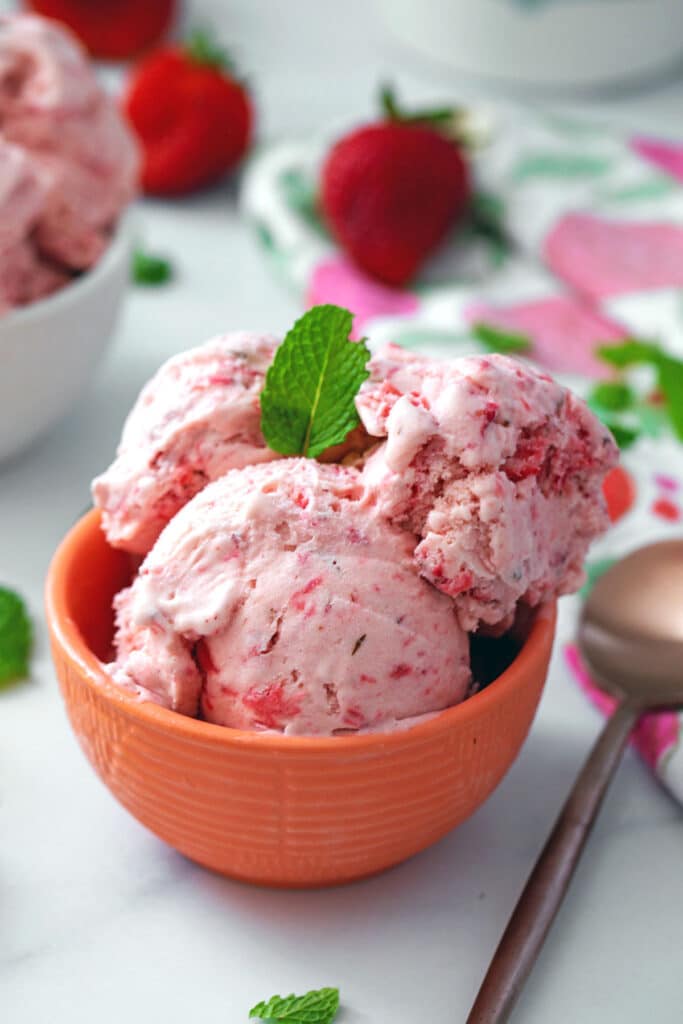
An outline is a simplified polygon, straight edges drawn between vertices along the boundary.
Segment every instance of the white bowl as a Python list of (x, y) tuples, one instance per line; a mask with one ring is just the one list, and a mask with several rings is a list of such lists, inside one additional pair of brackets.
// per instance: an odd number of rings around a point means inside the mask
[(389, 27), (407, 44), (428, 56), (457, 70), (526, 85), (543, 85), (565, 88), (595, 87), (645, 79), (670, 67), (683, 56), (683, 0), (379, 0)]
[(130, 258), (130, 231), (123, 217), (106, 251), (95, 267), (53, 295), (0, 316), (0, 461), (16, 454), (45, 432), (66, 414), (89, 382), (111, 338), (129, 278)]

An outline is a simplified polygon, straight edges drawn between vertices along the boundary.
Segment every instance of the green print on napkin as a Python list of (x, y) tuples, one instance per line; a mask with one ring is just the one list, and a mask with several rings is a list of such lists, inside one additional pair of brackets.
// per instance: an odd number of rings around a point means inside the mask
[(608, 173), (612, 167), (612, 160), (607, 158), (591, 154), (553, 152), (552, 151), (524, 154), (512, 172), (511, 177), (514, 182), (518, 183), (531, 178), (592, 178)]

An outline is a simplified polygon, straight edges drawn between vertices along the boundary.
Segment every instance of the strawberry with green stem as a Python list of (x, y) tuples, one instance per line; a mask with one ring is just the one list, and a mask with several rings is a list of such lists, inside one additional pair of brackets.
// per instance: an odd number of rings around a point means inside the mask
[(329, 229), (350, 258), (370, 275), (390, 285), (401, 286), (410, 281), (455, 225), (464, 218), (471, 199), (470, 174), (463, 146), (465, 115), (458, 110), (442, 109), (408, 114), (400, 108), (392, 91), (386, 87), (382, 92), (383, 119), (358, 128), (338, 141), (329, 152), (322, 171), (320, 202)]
[(143, 152), (142, 186), (147, 193), (164, 196), (187, 194), (217, 181), (236, 166), (244, 155), (251, 141), (254, 116), (252, 102), (244, 83), (235, 77), (227, 55), (203, 32), (196, 32), (185, 45), (158, 50), (141, 62), (129, 82), (124, 99), (124, 108), (141, 143)]

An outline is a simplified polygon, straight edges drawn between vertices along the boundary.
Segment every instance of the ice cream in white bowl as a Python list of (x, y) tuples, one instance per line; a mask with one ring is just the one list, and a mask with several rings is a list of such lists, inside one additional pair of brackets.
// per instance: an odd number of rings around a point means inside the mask
[(94, 268), (59, 291), (45, 298), (9, 312), (0, 318), (0, 461), (19, 453), (57, 422), (66, 414), (89, 383), (112, 337), (129, 278), (131, 233), (125, 218), (119, 225), (107, 249)]
[(65, 413), (89, 378), (112, 332), (128, 272), (129, 252), (123, 215), (137, 188), (138, 148), (114, 100), (101, 88), (86, 55), (77, 40), (54, 22), (31, 15), (0, 16), (0, 460), (18, 452)]

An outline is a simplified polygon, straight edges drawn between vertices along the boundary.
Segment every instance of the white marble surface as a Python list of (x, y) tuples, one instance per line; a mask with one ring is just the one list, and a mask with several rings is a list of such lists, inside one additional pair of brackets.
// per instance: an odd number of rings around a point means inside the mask
[[(284, 330), (297, 312), (296, 302), (273, 282), (251, 235), (235, 214), (233, 189), (227, 186), (186, 203), (144, 203), (138, 215), (149, 245), (172, 253), (178, 269), (178, 282), (164, 290), (132, 293), (110, 356), (91, 391), (48, 440), (14, 464), (0, 469), (0, 579), (22, 589), (37, 623), (37, 646), (31, 681), (0, 696), (0, 1019), (15, 1024), (114, 1024), (159, 1020), (171, 1024), (242, 1024), (252, 1003), (277, 991), (339, 984), (345, 1007), (339, 1024), (414, 1024), (425, 1021), (462, 1022), (517, 894), (599, 723), (556, 658), (537, 720), (521, 756), (495, 795), (470, 821), (430, 851), (375, 880), (328, 892), (269, 892), (208, 875), (161, 844), (117, 805), (88, 767), (66, 723), (49, 659), (40, 594), (49, 557), (60, 537), (88, 502), (88, 481), (109, 459), (124, 415), (141, 384), (164, 357), (227, 326)], [(574, 885), (514, 1018), (522, 1024), (678, 1024), (682, 1018), (683, 832), (680, 811), (628, 752)], [(312, 131), (323, 122), (365, 111), (378, 74), (391, 73), (414, 95), (479, 94), (474, 83), (449, 83), (386, 42), (366, 3), (348, 0), (333, 22), (325, 3), (215, 3), (203, 6), (222, 26), (258, 90), (264, 135)], [(683, 127), (683, 84), (678, 80), (641, 96), (600, 103), (603, 112), (644, 129), (675, 132)]]

